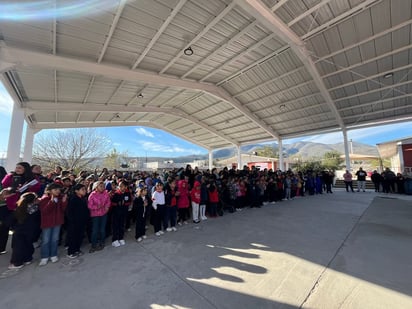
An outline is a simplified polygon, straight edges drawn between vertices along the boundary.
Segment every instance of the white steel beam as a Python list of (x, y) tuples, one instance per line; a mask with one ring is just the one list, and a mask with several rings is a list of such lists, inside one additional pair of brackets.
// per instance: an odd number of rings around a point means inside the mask
[(199, 90), (209, 94), (227, 102), (233, 106), (252, 121), (256, 123), (271, 135), (276, 138), (277, 134), (269, 127), (264, 124), (245, 107), (238, 101), (234, 98), (224, 89), (207, 83), (203, 83), (178, 79), (145, 72), (140, 72), (113, 65), (100, 64), (88, 61), (69, 58), (68, 57), (56, 56), (39, 52), (27, 51), (18, 48), (6, 47), (0, 45), (0, 59), (14, 63), (17, 65), (28, 65), (36, 67), (43, 67), (66, 71), (71, 71), (80, 72), (87, 74), (106, 76), (115, 79), (121, 80), (136, 81), (159, 85), (184, 89)]
[(356, 122), (358, 122), (360, 118), (366, 117), (371, 115), (380, 114), (387, 112), (400, 110), (405, 109), (409, 109), (412, 107), (409, 105), (402, 105), (404, 106), (399, 106), (388, 109), (372, 111), (368, 111), (368, 112), (363, 114), (363, 115), (358, 114), (349, 116), (342, 117), (346, 120), (346, 119), (359, 118)]
[[(226, 8), (222, 11), (200, 32), (188, 43), (183, 47), (182, 51), (187, 48), (190, 47), (201, 38), (213, 27), (227, 14), (231, 11), (236, 4), (234, 0), (233, 2), (226, 6)], [(168, 70), (181, 56), (183, 54), (180, 50), (179, 53), (172, 59), (168, 62), (168, 64), (158, 73), (162, 74)]]
[(209, 132), (225, 140), (229, 143), (236, 144), (236, 141), (229, 137), (225, 134), (211, 127), (200, 120), (195, 118), (183, 111), (175, 108), (144, 107), (134, 107), (120, 106), (100, 104), (82, 104), (69, 102), (56, 104), (48, 102), (34, 101), (28, 101), (25, 108), (30, 113), (37, 111), (72, 111), (74, 110), (84, 112), (96, 112), (103, 113), (101, 112), (118, 113), (127, 112), (140, 113), (159, 113), (169, 115), (173, 115), (180, 118), (185, 119), (203, 128)]
[(335, 26), (346, 19), (360, 13), (372, 5), (378, 4), (378, 3), (384, 1), (382, 0), (365, 0), (365, 1), (356, 6), (342, 14), (334, 18), (318, 27), (307, 33), (300, 38), (303, 40), (305, 40), (315, 35), (317, 35), (326, 30), (331, 26)]
[(274, 34), (272, 34), (259, 41), (233, 57), (229, 59), (215, 69), (210, 72), (205, 76), (200, 79), (201, 83), (207, 79), (223, 69), (225, 67), (236, 61), (252, 51), (256, 48), (266, 43), (272, 39), (273, 39), (277, 36)]
[(383, 36), (398, 30), (404, 27), (408, 26), (412, 24), (412, 19), (411, 19), (404, 22), (393, 27), (380, 32), (372, 36), (365, 38), (365, 39), (353, 44), (349, 45), (345, 47), (322, 57), (318, 58), (315, 60), (315, 64), (345, 52), (359, 46), (367, 43)]
[[(352, 106), (339, 109), (340, 112), (357, 109), (370, 106), (371, 105), (375, 106), (377, 104), (393, 101), (410, 97), (412, 96), (412, 93), (408, 94), (397, 96), (387, 98), (380, 100), (371, 101), (359, 104), (354, 105)], [(388, 109), (383, 109), (385, 110), (381, 110), (381, 112), (386, 110)]]
[(329, 107), (333, 113), (336, 121), (342, 130), (346, 127), (323, 81), (312, 60), (308, 51), (305, 46), (303, 41), (275, 15), (270, 10), (264, 3), (259, 0), (236, 0), (237, 3), (246, 11), (262, 23), (269, 29), (283, 40), (289, 44), (294, 52), (302, 62), (312, 77)]
[(220, 46), (194, 66), (188, 71), (183, 75), (182, 74), (181, 78), (184, 78), (189, 75), (200, 66), (217, 54), (231, 44), (235, 42), (249, 31), (255, 27), (258, 23), (259, 22), (255, 21), (245, 27), (234, 36), (232, 37), (225, 43)]
[(228, 82), (234, 78), (243, 74), (254, 67), (260, 65), (264, 63), (268, 60), (280, 55), (291, 48), (287, 45), (278, 49), (266, 56), (255, 61), (249, 65), (238, 71), (223, 79), (215, 85), (219, 86), (227, 82)]
[(341, 84), (337, 86), (327, 89), (330, 91), (335, 91), (335, 90), (354, 85), (363, 82), (368, 81), (373, 82), (380, 85), (383, 85), (373, 79), (378, 78), (382, 78), (385, 74), (389, 73), (393, 73), (404, 70), (408, 70), (412, 68), (412, 64), (407, 65), (389, 70), (382, 72), (360, 79), (345, 84)]
[(149, 43), (145, 48), (143, 52), (139, 55), (137, 59), (132, 66), (132, 69), (136, 69), (140, 63), (144, 58), (159, 38), (166, 29), (170, 23), (181, 9), (187, 1), (188, 0), (180, 0), (171, 13), (158, 30)]
[(397, 49), (391, 51), (373, 58), (368, 59), (362, 62), (351, 65), (352, 66), (344, 67), (336, 64), (332, 64), (336, 67), (338, 67), (339, 70), (320, 76), (324, 79), (341, 73), (346, 72), (352, 73), (364, 77), (358, 73), (352, 70), (356, 68), (370, 63), (395, 54), (408, 50), (412, 48), (412, 44), (410, 44)]
[(306, 11), (302, 14), (297, 17), (288, 23), (287, 26), (290, 27), (292, 26), (304, 18), (311, 14), (317, 10), (321, 7), (327, 4), (333, 0), (324, 0), (319, 3)]
[(289, 71), (285, 73), (270, 79), (266, 81), (252, 87), (244, 90), (233, 95), (233, 97), (237, 97), (245, 94), (251, 91), (255, 90), (259, 88), (267, 85), (281, 79), (285, 78), (285, 77), (301, 71), (306, 68), (304, 67), (299, 67), (291, 71)]

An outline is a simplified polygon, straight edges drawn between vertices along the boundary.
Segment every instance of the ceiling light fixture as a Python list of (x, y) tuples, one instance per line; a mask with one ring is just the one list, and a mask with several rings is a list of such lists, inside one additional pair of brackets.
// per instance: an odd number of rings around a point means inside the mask
[(115, 118), (120, 118), (120, 114), (118, 113), (116, 113), (115, 116)]
[(141, 93), (140, 92), (137, 96), (137, 98), (142, 98), (145, 96)]
[(188, 48), (184, 49), (184, 54), (188, 56), (194, 55), (192, 54), (194, 53), (191, 47), (189, 46)]
[(387, 79), (393, 77), (394, 73), (392, 72), (388, 72), (390, 73), (386, 73), (383, 77), (385, 79)]
[(281, 104), (279, 107), (280, 110), (283, 111), (286, 109), (286, 105), (285, 104)]

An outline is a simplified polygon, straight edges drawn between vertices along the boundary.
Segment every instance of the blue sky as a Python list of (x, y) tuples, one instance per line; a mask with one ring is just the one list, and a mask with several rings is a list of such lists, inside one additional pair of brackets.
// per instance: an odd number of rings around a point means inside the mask
[[(120, 152), (126, 152), (131, 156), (141, 157), (150, 156), (157, 156), (169, 158), (180, 156), (206, 154), (207, 150), (163, 131), (145, 127), (113, 127), (109, 128), (99, 128), (103, 135), (107, 136), (111, 140), (113, 147)], [(402, 123), (368, 128), (350, 131), (348, 133), (348, 138), (354, 141), (372, 145), (400, 138), (409, 137), (412, 135), (412, 121)], [(5, 156), (7, 149), (9, 135), (12, 110), (12, 101), (2, 84), (0, 82), (0, 158)], [(341, 132), (327, 134), (307, 136), (284, 141), (283, 144), (288, 144), (298, 141), (308, 141), (328, 144), (332, 144), (342, 142), (343, 138)]]

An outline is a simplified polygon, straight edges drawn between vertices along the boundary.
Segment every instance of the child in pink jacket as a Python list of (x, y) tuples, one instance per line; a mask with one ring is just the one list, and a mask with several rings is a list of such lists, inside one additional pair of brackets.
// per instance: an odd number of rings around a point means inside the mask
[(109, 193), (105, 189), (104, 182), (98, 181), (93, 184), (93, 190), (89, 196), (88, 201), (88, 207), (90, 211), (90, 215), (92, 220), (92, 230), (91, 241), (92, 245), (89, 252), (92, 253), (98, 250), (102, 250), (104, 247), (105, 236), (105, 232), (107, 217), (107, 213), (110, 207), (111, 203), (110, 197)]

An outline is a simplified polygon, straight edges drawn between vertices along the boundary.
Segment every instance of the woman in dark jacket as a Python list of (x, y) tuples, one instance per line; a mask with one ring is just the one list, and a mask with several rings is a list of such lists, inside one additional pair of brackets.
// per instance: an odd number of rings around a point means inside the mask
[(79, 256), (83, 254), (80, 249), (84, 236), (87, 224), (88, 224), (90, 215), (89, 212), (86, 195), (87, 193), (86, 186), (82, 184), (76, 184), (73, 188), (73, 193), (70, 198), (68, 204), (66, 212), (67, 218), (68, 219), (67, 234), (68, 249), (67, 256), (70, 258), (74, 258)]

